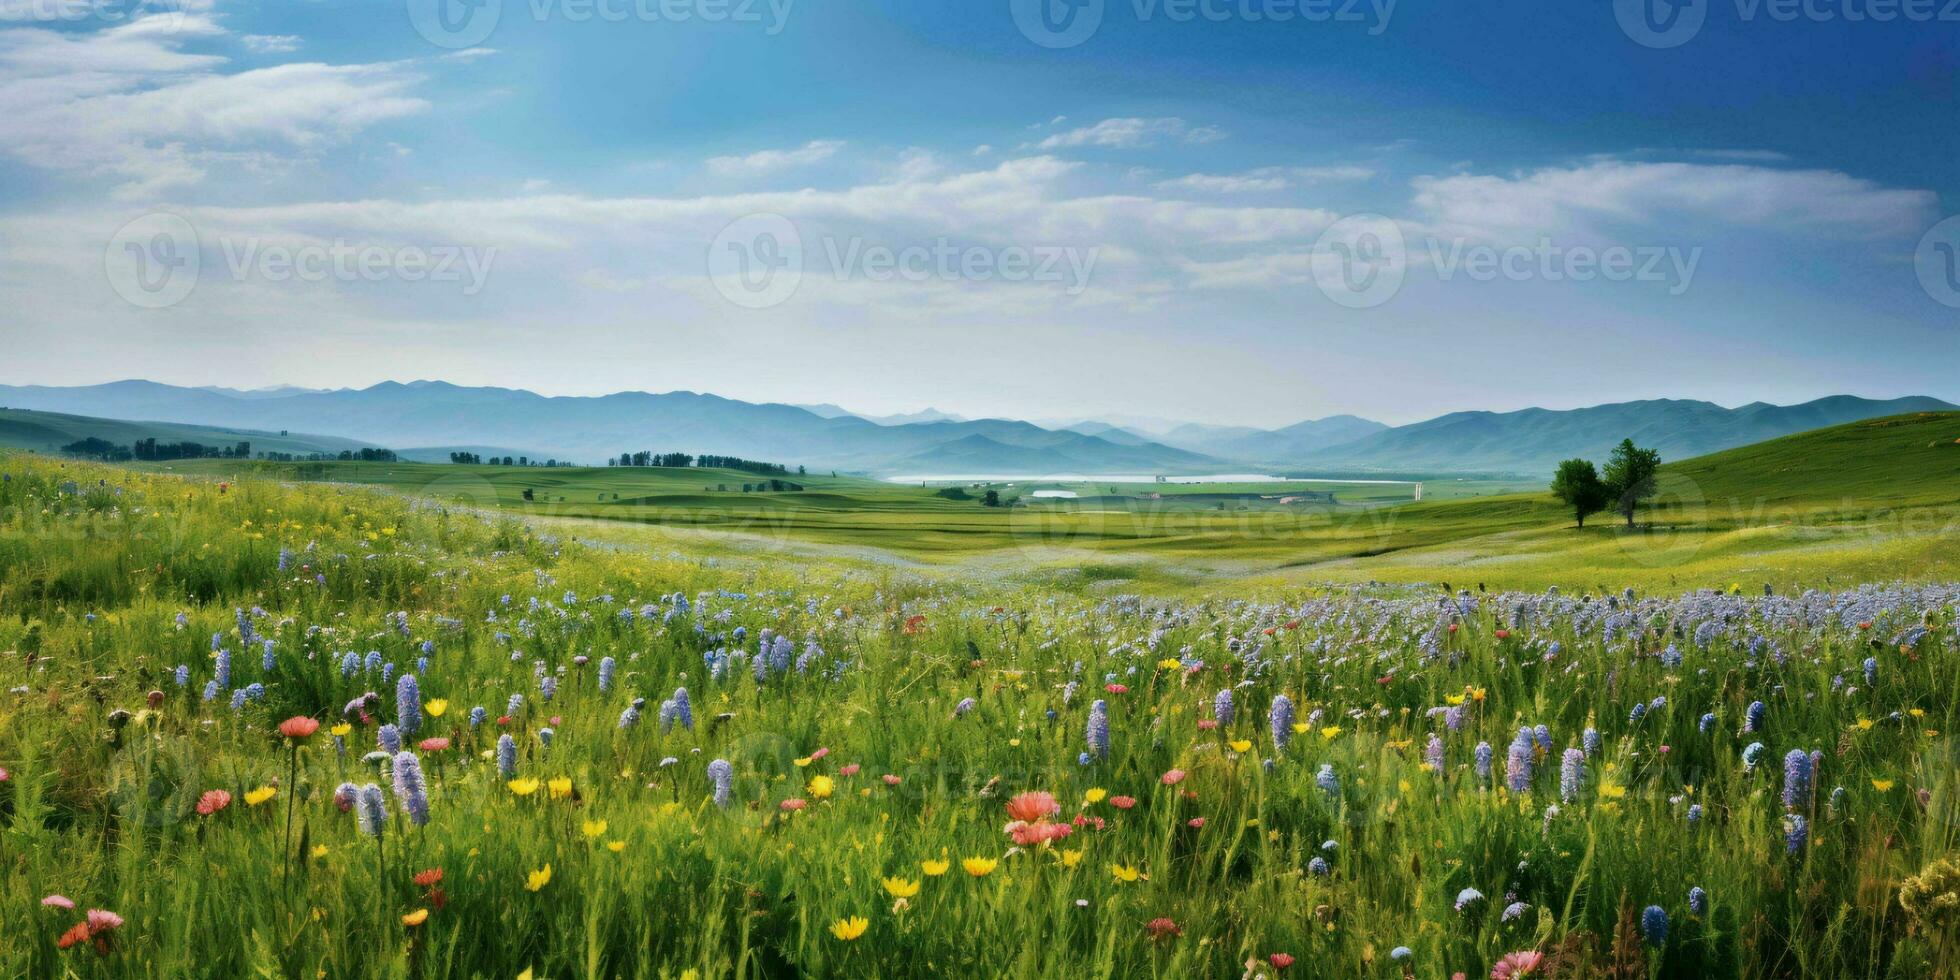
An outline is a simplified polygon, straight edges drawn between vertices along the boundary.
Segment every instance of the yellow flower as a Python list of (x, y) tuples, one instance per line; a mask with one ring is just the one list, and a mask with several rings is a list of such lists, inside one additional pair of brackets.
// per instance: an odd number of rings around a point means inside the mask
[(1874, 722), (1868, 718), (1860, 717), (1855, 724), (1858, 729), (1862, 731), (1869, 730), (1874, 726)]
[(1099, 802), (1107, 797), (1107, 791), (1099, 787), (1089, 789), (1085, 792), (1084, 797), (1085, 804), (1094, 804)]
[(426, 713), (432, 717), (441, 717), (446, 711), (448, 707), (448, 700), (439, 698), (428, 701), (424, 706)]
[(273, 798), (277, 792), (276, 787), (264, 786), (245, 792), (244, 799), (248, 806), (257, 806)]
[(1295, 722), (1292, 727), (1293, 731), (1297, 734), (1303, 734), (1309, 731), (1311, 727), (1307, 722)]
[(838, 939), (844, 941), (851, 941), (857, 939), (867, 930), (869, 923), (865, 918), (858, 916), (854, 916), (839, 920), (830, 926), (831, 933)]
[(572, 794), (573, 786), (571, 778), (560, 777), (549, 780), (547, 784), (549, 794), (553, 798), (563, 798), (568, 797)]
[(623, 851), (627, 843), (622, 840), (614, 840), (606, 842), (606, 846), (612, 853), (619, 853)]
[(1157, 666), (1161, 669), (1166, 670), (1175, 670), (1179, 669), (1183, 666), (1180, 661), (1174, 658), (1166, 658), (1159, 661)]
[(1059, 858), (1063, 867), (1072, 869), (1079, 865), (1084, 855), (1082, 850), (1077, 849), (1059, 851)]
[(329, 845), (321, 844), (315, 846), (311, 852), (311, 856), (316, 859), (324, 858), (330, 851)]
[(1241, 739), (1228, 742), (1229, 746), (1234, 752), (1243, 754), (1251, 749), (1252, 745), (1252, 741)]
[(597, 838), (603, 835), (609, 827), (606, 820), (585, 820), (582, 825), (583, 834), (588, 838)]
[(547, 863), (539, 870), (528, 873), (525, 887), (528, 891), (535, 892), (540, 891), (551, 880), (552, 874), (551, 864)]
[(974, 877), (983, 877), (994, 871), (998, 864), (998, 859), (973, 857), (962, 860), (961, 865), (968, 874)]
[(402, 916), (402, 922), (407, 926), (411, 927), (420, 926), (428, 919), (430, 912), (428, 908), (420, 908)]
[(1341, 734), (1341, 728), (1338, 726), (1328, 726), (1321, 729), (1320, 733), (1324, 740), (1331, 740)]
[(1882, 792), (1888, 792), (1895, 784), (1894, 780), (1881, 778), (1872, 778), (1871, 783), (1875, 790)]
[(1600, 795), (1609, 799), (1619, 799), (1624, 797), (1627, 791), (1624, 786), (1608, 782), (1602, 782), (1599, 786)]
[(808, 782), (807, 789), (810, 796), (819, 800), (827, 798), (832, 794), (834, 787), (833, 779), (826, 775), (813, 776)]
[(352, 733), (352, 724), (344, 722), (334, 725), (330, 727), (330, 734), (335, 736), (344, 737)]
[(800, 768), (809, 766), (813, 762), (813, 757), (802, 757), (793, 760), (795, 766)]
[(1109, 869), (1114, 879), (1119, 882), (1130, 883), (1138, 881), (1142, 876), (1140, 870), (1134, 867), (1111, 863)]
[(950, 860), (932, 860), (928, 859), (921, 862), (922, 871), (927, 876), (939, 876), (945, 874), (950, 867)]
[(1481, 687), (1471, 689), (1470, 694), (1472, 700), (1480, 702), (1486, 700), (1486, 689)]
[(1916, 718), (1923, 717), (1925, 713), (1923, 709), (1917, 707), (1909, 709), (1908, 713), (1911, 717)]
[(1466, 699), (1466, 695), (1445, 695), (1446, 704), (1453, 706), (1459, 706), (1463, 704)]
[(909, 898), (917, 895), (921, 887), (921, 881), (910, 881), (900, 878), (892, 877), (882, 879), (883, 887), (888, 894), (895, 898)]
[(507, 783), (508, 788), (517, 796), (528, 796), (536, 792), (541, 785), (536, 778), (521, 778), (512, 780)]

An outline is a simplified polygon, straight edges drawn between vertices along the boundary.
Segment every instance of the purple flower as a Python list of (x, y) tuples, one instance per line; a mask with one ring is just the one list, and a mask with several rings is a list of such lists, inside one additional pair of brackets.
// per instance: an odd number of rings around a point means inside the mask
[(429, 806), (423, 774), (417, 758), (411, 753), (404, 751), (395, 756), (393, 767), (395, 793), (411, 822), (418, 826), (427, 825), (430, 817)]

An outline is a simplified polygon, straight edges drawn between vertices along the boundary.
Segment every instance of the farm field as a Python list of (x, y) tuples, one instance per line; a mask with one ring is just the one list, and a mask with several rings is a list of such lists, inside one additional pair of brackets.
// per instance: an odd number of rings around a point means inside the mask
[[(1954, 415), (1883, 419), (1669, 467), (1646, 551), (1627, 551), (1606, 519), (1580, 533), (1534, 496), (1375, 508), (1409, 552), (1199, 579), (1121, 570), (1196, 553), (1193, 538), (1124, 537), (1142, 524), (1020, 548), (1005, 510), (857, 481), (809, 477), (805, 493), (734, 498), (754, 508), (793, 498), (878, 501), (888, 519), (958, 513), (989, 546), (844, 548), (843, 524), (805, 521), (776, 538), (695, 547), (723, 532), (607, 518), (611, 507), (654, 514), (705, 476), (621, 471), (521, 472), (592, 501), (528, 513), (508, 474), (455, 466), (499, 496), (462, 502), (405, 478), (300, 482), (278, 465), (188, 473), (0, 456), (0, 843), (11, 869), (0, 889), (0, 975), (760, 976), (1057, 975), (1098, 976), (1946, 976), (1960, 966), (1952, 679), (1960, 599), (1949, 579)], [(1282, 555), (1344, 548), (1323, 525), (1229, 530)], [(1449, 566), (1442, 553), (1493, 554), (1494, 540), (1528, 561)], [(1382, 579), (1444, 572), (1426, 584), (1343, 585), (1337, 572)], [(1722, 583), (1746, 561), (1779, 571)], [(1071, 554), (1097, 554), (1110, 568), (1068, 568)], [(1613, 552), (1636, 574), (1605, 582)]]

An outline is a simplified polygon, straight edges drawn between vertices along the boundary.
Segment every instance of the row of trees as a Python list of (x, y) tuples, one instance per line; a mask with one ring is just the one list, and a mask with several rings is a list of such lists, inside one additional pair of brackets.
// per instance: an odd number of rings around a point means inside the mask
[[(658, 467), (681, 468), (690, 467), (731, 469), (763, 475), (787, 475), (790, 469), (782, 464), (754, 461), (739, 457), (705, 454), (698, 456), (682, 453), (655, 453), (648, 451), (621, 453), (617, 458), (608, 459), (607, 465), (619, 467)], [(796, 475), (806, 475), (805, 467), (797, 466)]]
[(393, 451), (380, 448), (367, 448), (329, 453), (300, 454), (275, 451), (254, 452), (248, 440), (229, 445), (207, 445), (191, 441), (160, 443), (154, 438), (144, 438), (126, 446), (97, 437), (89, 437), (60, 447), (64, 454), (109, 462), (144, 461), (165, 461), (210, 458), (233, 459), (253, 459), (283, 462), (307, 461), (312, 462), (343, 461), (396, 462), (397, 458)]
[(486, 459), (480, 454), (463, 451), (454, 451), (449, 453), (450, 463), (457, 464), (555, 468), (561, 466), (570, 466), (570, 463), (562, 463), (554, 458), (545, 460), (533, 460), (526, 456), (491, 456)]
[(1657, 450), (1638, 447), (1629, 439), (1625, 439), (1612, 453), (1602, 474), (1589, 459), (1569, 459), (1560, 464), (1551, 487), (1553, 496), (1573, 508), (1580, 529), (1588, 515), (1612, 508), (1624, 517), (1628, 528), (1633, 527), (1635, 511), (1641, 501), (1654, 495), (1660, 456)]

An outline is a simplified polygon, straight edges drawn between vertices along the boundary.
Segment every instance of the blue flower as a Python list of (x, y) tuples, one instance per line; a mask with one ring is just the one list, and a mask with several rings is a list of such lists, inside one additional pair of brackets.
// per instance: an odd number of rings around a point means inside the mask
[(1471, 906), (1481, 902), (1485, 897), (1481, 892), (1473, 887), (1465, 887), (1458, 894), (1455, 901), (1455, 908), (1459, 913)]
[(731, 803), (732, 780), (732, 765), (725, 760), (715, 759), (707, 765), (707, 774), (713, 785), (713, 801), (719, 807), (726, 807)]
[(1801, 749), (1792, 749), (1786, 754), (1784, 762), (1784, 780), (1782, 799), (1785, 806), (1797, 807), (1806, 803), (1810, 795), (1813, 775), (1812, 761), (1809, 755)]
[(430, 820), (429, 804), (423, 776), (419, 761), (412, 753), (404, 751), (395, 756), (393, 770), (395, 793), (411, 822), (418, 826), (425, 826)]
[(1642, 934), (1651, 945), (1660, 946), (1665, 944), (1669, 928), (1669, 921), (1665, 910), (1656, 905), (1649, 905), (1642, 913), (1640, 923)]
[(610, 656), (601, 658), (598, 668), (598, 682), (599, 690), (603, 693), (609, 692), (612, 686), (614, 673), (616, 669), (616, 659)]
[(1577, 748), (1569, 748), (1563, 753), (1560, 778), (1561, 799), (1567, 803), (1576, 802), (1585, 782), (1585, 752)]
[(1707, 894), (1699, 885), (1690, 889), (1688, 895), (1688, 904), (1692, 913), (1698, 916), (1706, 914), (1707, 906)]
[(1743, 732), (1748, 733), (1760, 732), (1764, 727), (1766, 715), (1766, 707), (1762, 701), (1752, 701), (1746, 711)]
[(1809, 831), (1807, 822), (1801, 814), (1786, 814), (1785, 819), (1785, 840), (1788, 853), (1794, 854), (1800, 852), (1808, 842)]
[(383, 724), (378, 730), (377, 734), (379, 747), (392, 755), (402, 751), (402, 741), (400, 729), (396, 725), (390, 724)]
[(1273, 698), (1269, 712), (1269, 727), (1276, 752), (1284, 752), (1292, 738), (1295, 715), (1294, 703), (1283, 693)]
[(360, 788), (355, 804), (355, 810), (358, 829), (369, 836), (380, 837), (386, 826), (386, 813), (384, 793), (378, 785), (370, 783)]
[(517, 751), (515, 741), (509, 733), (500, 735), (497, 745), (497, 762), (500, 774), (507, 781), (517, 778)]
[(1107, 711), (1107, 702), (1101, 698), (1092, 703), (1085, 731), (1085, 736), (1088, 752), (1098, 759), (1107, 758), (1109, 751), (1109, 737)]
[(396, 693), (396, 709), (399, 728), (401, 732), (411, 735), (419, 730), (422, 720), (421, 700), (419, 690), (419, 685), (414, 674), (405, 672), (397, 682)]
[(1214, 716), (1220, 726), (1230, 726), (1235, 716), (1235, 701), (1231, 689), (1227, 688), (1217, 692), (1213, 701)]

